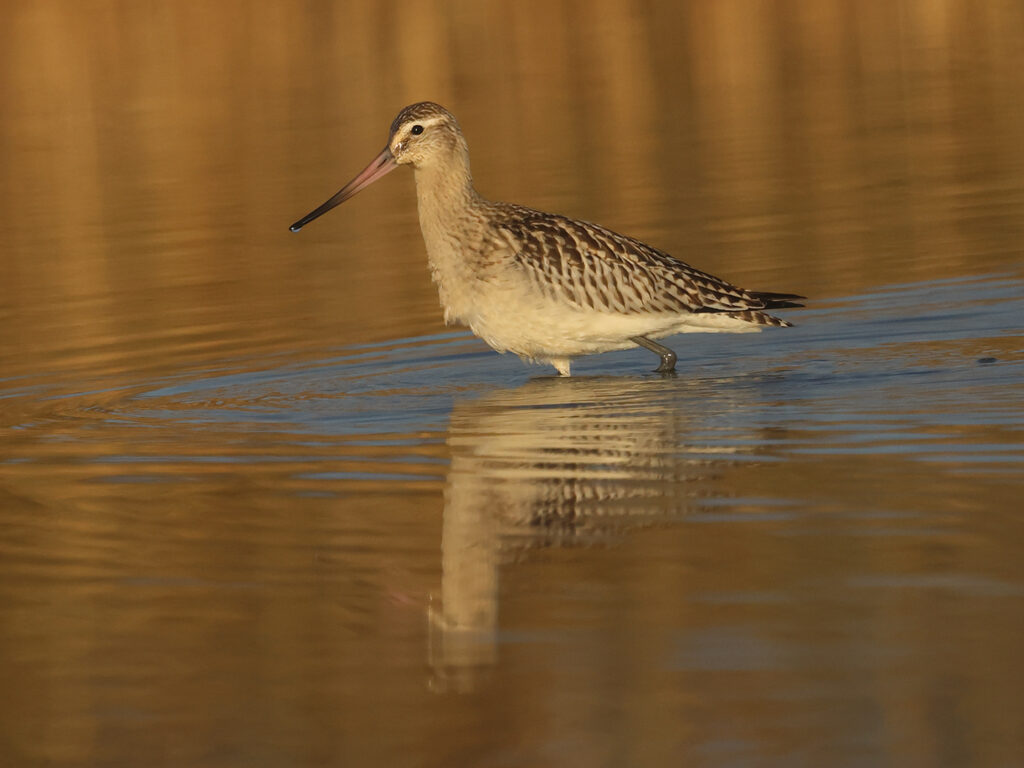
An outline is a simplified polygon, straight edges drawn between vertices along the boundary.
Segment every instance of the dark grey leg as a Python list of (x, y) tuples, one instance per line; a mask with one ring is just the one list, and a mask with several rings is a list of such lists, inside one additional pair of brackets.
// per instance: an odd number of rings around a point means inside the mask
[(655, 372), (664, 373), (674, 372), (677, 356), (672, 350), (645, 337), (637, 336), (630, 339), (638, 345), (645, 348), (654, 353), (660, 355), (661, 363)]

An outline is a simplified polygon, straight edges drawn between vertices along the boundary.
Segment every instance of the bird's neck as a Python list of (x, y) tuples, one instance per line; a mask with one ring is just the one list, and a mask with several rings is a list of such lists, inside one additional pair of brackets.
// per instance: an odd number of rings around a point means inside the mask
[(420, 223), (433, 280), (437, 284), (446, 322), (472, 322), (474, 301), (475, 261), (474, 257), (480, 253), (480, 241), (482, 234), (480, 209), (483, 202), (473, 187), (467, 151), (456, 148), (446, 162), (415, 168), (415, 175)]
[(469, 163), (468, 152), (462, 147), (453, 147), (444, 161), (415, 168), (415, 174), (420, 222), (426, 238), (429, 229), (449, 229), (457, 224), (480, 200), (473, 186)]

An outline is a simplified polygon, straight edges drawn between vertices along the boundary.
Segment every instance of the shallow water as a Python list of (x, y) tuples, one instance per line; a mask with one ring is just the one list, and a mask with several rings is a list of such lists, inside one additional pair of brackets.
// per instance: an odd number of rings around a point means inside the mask
[[(0, 671), (8, 694), (0, 708), (0, 757), (10, 766), (257, 765), (1019, 765), (1023, 754), (1024, 627), (1024, 115), (1020, 9), (1015, 4), (795, 3), (777, 12), (743, 3), (607, 5), (605, 14), (537, 25), (530, 6), (421, 7), (393, 17), (376, 4), (325, 5), (302, 15), (271, 1), (210, 8), (11, 3), (0, 90), (13, 115), (0, 130), (3, 345), (0, 349)], [(449, 105), (464, 122), (482, 192), (608, 223), (748, 287), (807, 293), (808, 308), (784, 312), (797, 326), (754, 335), (674, 337), (679, 376), (653, 375), (654, 356), (641, 349), (581, 359), (568, 380), (492, 352), (465, 330), (444, 328), (425, 266), (409, 176), (397, 173), (296, 236), (286, 226), (336, 189), (373, 156), (397, 107), (428, 96)], [(375, 72), (348, 64), (378, 55), (391, 64)]]

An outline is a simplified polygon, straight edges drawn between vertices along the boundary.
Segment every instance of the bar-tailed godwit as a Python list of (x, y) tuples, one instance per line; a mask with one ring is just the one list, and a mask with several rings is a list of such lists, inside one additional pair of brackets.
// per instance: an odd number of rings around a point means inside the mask
[(294, 232), (401, 165), (411, 165), (415, 172), (419, 217), (430, 267), (447, 323), (463, 323), (498, 352), (510, 351), (529, 361), (550, 363), (562, 376), (569, 376), (572, 357), (640, 346), (661, 356), (658, 372), (674, 371), (676, 353), (653, 340), (681, 332), (739, 332), (760, 330), (764, 326), (790, 326), (764, 310), (799, 306), (796, 294), (746, 291), (639, 241), (589, 223), (512, 204), (485, 200), (475, 192), (470, 171), (468, 146), (454, 115), (436, 103), (422, 102), (405, 107), (393, 121), (387, 145), (367, 167), (326, 202), (290, 226)]

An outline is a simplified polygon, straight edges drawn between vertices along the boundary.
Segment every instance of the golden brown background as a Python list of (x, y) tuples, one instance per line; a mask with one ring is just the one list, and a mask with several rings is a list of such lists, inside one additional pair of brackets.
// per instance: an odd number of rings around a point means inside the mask
[[(1021, 479), (1021, 271), (1024, 249), (1024, 5), (1016, 0), (695, 0), (691, 2), (379, 2), (2, 0), (0, 7), (0, 559), (0, 762), (8, 766), (505, 765), (1017, 765), (1024, 755)], [(380, 150), (397, 109), (424, 98), (446, 104), (462, 121), (481, 193), (603, 223), (753, 289), (797, 291), (812, 298), (792, 334), (682, 346), (679, 380), (649, 379), (640, 354), (588, 360), (581, 379), (556, 383), (443, 327), (420, 238), (410, 177), (398, 172), (295, 236), (286, 227), (337, 189)]]

